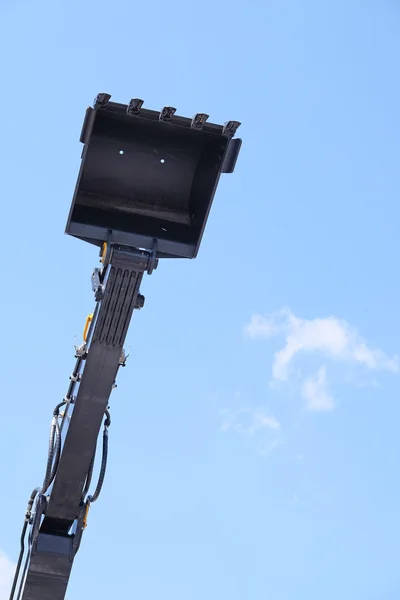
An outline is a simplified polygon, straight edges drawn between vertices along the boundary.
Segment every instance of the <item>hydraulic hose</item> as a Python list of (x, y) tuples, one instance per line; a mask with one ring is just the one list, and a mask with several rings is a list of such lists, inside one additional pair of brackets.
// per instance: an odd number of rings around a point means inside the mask
[(98, 498), (100, 494), (104, 481), (106, 471), (108, 455), (108, 428), (111, 424), (111, 419), (109, 411), (106, 408), (105, 412), (106, 418), (104, 422), (103, 439), (102, 457), (100, 470), (98, 482), (95, 490), (94, 495), (88, 496), (87, 500), (91, 503), (95, 502)]
[(95, 491), (93, 495), (88, 497), (88, 499), (91, 503), (95, 502), (98, 498), (100, 494), (103, 484), (105, 476), (107, 463), (108, 453), (108, 429), (105, 425), (103, 433), (103, 445), (102, 458), (99, 476), (98, 482)]
[(35, 488), (32, 493), (28, 502), (27, 510), (26, 510), (24, 523), (21, 534), (20, 541), (20, 551), (15, 573), (9, 599), (13, 600), (17, 583), (18, 581), (20, 571), (23, 557), (25, 549), (25, 540), (27, 528), (31, 517), (33, 504), (35, 499), (37, 495), (40, 491), (40, 488)]
[(42, 493), (45, 493), (50, 484), (50, 481), (54, 456), (54, 443), (56, 432), (56, 425), (57, 417), (53, 417), (52, 423), (51, 423), (49, 440), (48, 455), (45, 476), (42, 487)]
[(53, 481), (57, 471), (60, 458), (61, 450), (61, 433), (60, 428), (57, 417), (55, 422), (56, 432), (55, 443), (54, 458), (53, 465), (51, 473), (49, 483), (49, 487)]
[(88, 474), (86, 479), (85, 486), (83, 492), (83, 498), (85, 497), (89, 490), (92, 479), (94, 466), (96, 453), (96, 450), (95, 450), (90, 464)]

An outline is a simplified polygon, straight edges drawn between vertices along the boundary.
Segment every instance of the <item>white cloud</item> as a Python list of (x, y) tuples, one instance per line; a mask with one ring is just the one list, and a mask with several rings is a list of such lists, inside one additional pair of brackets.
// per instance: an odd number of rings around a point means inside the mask
[(242, 407), (237, 408), (225, 409), (220, 410), (221, 423), (220, 430), (224, 432), (232, 432), (253, 439), (259, 455), (265, 457), (275, 450), (275, 449), (284, 444), (281, 433), (281, 424), (279, 420), (265, 411), (263, 408)]
[(222, 419), (220, 430), (222, 431), (235, 430), (252, 435), (258, 431), (265, 430), (280, 430), (281, 424), (276, 418), (265, 413), (263, 409), (243, 408), (238, 409), (224, 409), (220, 411)]
[(267, 456), (277, 448), (283, 445), (284, 445), (285, 441), (283, 439), (279, 438), (278, 439), (274, 439), (264, 444), (261, 444), (258, 449), (258, 453), (262, 456)]
[(268, 338), (274, 335), (279, 332), (279, 328), (274, 318), (267, 318), (261, 315), (255, 313), (251, 318), (249, 323), (245, 326), (245, 330), (248, 335), (252, 338)]
[(314, 352), (318, 351), (336, 360), (346, 361), (359, 363), (372, 370), (387, 370), (395, 372), (399, 372), (399, 360), (397, 356), (389, 357), (379, 349), (370, 347), (346, 321), (332, 316), (307, 320), (296, 317), (290, 309), (286, 308), (268, 317), (264, 317), (260, 315), (253, 315), (249, 324), (245, 326), (245, 331), (252, 339), (270, 337), (279, 333), (286, 333), (286, 342), (283, 348), (275, 354), (272, 371), (274, 378), (283, 381), (289, 377), (289, 369), (295, 356), (301, 352)]
[(302, 386), (302, 395), (306, 401), (306, 405), (309, 410), (322, 411), (328, 411), (334, 409), (334, 399), (327, 389), (326, 372), (325, 366), (322, 366), (314, 377), (312, 376), (305, 380)]
[[(280, 334), (285, 336), (285, 342), (282, 348), (275, 353), (272, 368), (273, 380), (286, 382), (290, 376), (293, 363), (298, 355), (309, 353), (318, 353), (333, 360), (362, 365), (366, 369), (374, 371), (383, 370), (397, 373), (400, 369), (398, 356), (388, 356), (381, 350), (368, 345), (355, 330), (344, 320), (333, 316), (311, 319), (302, 319), (294, 315), (290, 309), (284, 308), (279, 311), (266, 317), (258, 314), (253, 315), (244, 329), (246, 335), (253, 339), (266, 339)], [(326, 371), (324, 366), (316, 376), (304, 381), (302, 389), (303, 395), (307, 401), (307, 407), (320, 410), (332, 408), (334, 403), (326, 385)]]
[(261, 411), (253, 411), (253, 422), (249, 430), (250, 433), (253, 433), (258, 430), (263, 429), (269, 429), (276, 430), (280, 429), (281, 425), (279, 421), (274, 417), (267, 415)]
[(13, 579), (15, 570), (15, 565), (6, 555), (1, 549), (0, 551), (0, 600), (8, 600)]

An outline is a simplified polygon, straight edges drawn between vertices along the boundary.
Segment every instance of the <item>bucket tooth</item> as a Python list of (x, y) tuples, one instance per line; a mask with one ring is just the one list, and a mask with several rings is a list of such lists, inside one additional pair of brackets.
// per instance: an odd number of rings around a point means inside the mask
[(94, 108), (96, 109), (101, 108), (105, 108), (111, 98), (111, 95), (106, 93), (99, 93), (96, 97), (94, 103)]
[(204, 113), (197, 113), (193, 118), (191, 123), (191, 127), (199, 130), (203, 129), (204, 124), (207, 120), (209, 117), (209, 115)]
[(160, 121), (169, 122), (173, 119), (172, 118), (176, 111), (176, 108), (169, 106), (165, 106), (160, 113), (159, 117)]
[(135, 115), (139, 114), (144, 102), (142, 99), (134, 98), (136, 99), (131, 99), (129, 104), (126, 110), (127, 114)]
[(223, 135), (230, 138), (234, 136), (241, 123), (237, 121), (229, 121), (224, 125), (223, 129), (222, 134)]

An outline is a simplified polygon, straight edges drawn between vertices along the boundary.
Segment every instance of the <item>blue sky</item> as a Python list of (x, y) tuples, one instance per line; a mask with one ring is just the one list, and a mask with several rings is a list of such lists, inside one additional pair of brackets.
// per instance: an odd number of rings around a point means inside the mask
[(0, 47), (2, 54), (2, 322), (2, 475), (0, 553), (0, 600), (8, 597), (9, 577), (18, 553), (20, 529), (29, 492), (42, 481), (52, 409), (65, 393), (73, 363), (73, 345), (93, 304), (89, 275), (98, 258), (96, 249), (63, 234), (80, 160), (79, 134), (85, 109), (100, 90), (110, 93), (117, 102), (140, 96), (151, 109), (173, 104), (183, 116), (206, 111), (214, 123), (240, 119), (243, 147), (235, 174), (222, 178), (197, 261), (166, 261), (143, 283), (146, 309), (134, 315), (127, 344), (131, 356), (112, 398), (109, 469), (103, 493), (93, 509), (71, 579), (67, 599), (136, 597), (142, 600), (265, 600), (348, 600), (391, 600), (400, 597), (399, 444), (399, 208), (400, 90), (398, 72), (400, 9), (395, 0), (282, 0), (274, 2), (131, 3), (2, 0), (0, 7)]

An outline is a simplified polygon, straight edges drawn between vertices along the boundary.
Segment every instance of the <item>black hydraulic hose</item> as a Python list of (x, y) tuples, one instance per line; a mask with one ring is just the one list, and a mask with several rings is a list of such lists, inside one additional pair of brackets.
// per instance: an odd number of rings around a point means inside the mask
[[(59, 413), (59, 409), (65, 404), (65, 400), (56, 406), (53, 412), (53, 419), (51, 429), (49, 444), (49, 449), (45, 480), (42, 489), (42, 494), (46, 491), (53, 481), (57, 471), (61, 452), (61, 445), (62, 441), (61, 434), (61, 429), (58, 421)], [(48, 472), (50, 467), (50, 473)]]
[(25, 520), (22, 530), (20, 541), (20, 552), (17, 564), (13, 582), (9, 598), (11, 600), (13, 600), (16, 586), (18, 579), (22, 561), (24, 553), (25, 547), (25, 538), (28, 522)]
[(49, 483), (49, 487), (53, 481), (57, 471), (60, 458), (61, 450), (61, 433), (60, 428), (57, 417), (55, 421), (56, 433), (55, 441), (54, 458), (53, 465), (51, 473)]
[(67, 402), (63, 401), (56, 406), (53, 412), (53, 418), (50, 431), (48, 456), (45, 477), (42, 488), (42, 492), (44, 494), (53, 481), (57, 470), (61, 451), (61, 429), (58, 421), (59, 409)]
[(66, 400), (63, 400), (63, 401), (56, 405), (55, 410), (54, 408), (53, 415), (54, 417), (58, 417), (59, 415), (59, 409), (66, 404)]
[(107, 463), (108, 453), (108, 429), (105, 425), (103, 433), (103, 445), (102, 458), (100, 472), (98, 482), (95, 491), (93, 495), (88, 497), (88, 499), (91, 503), (95, 502), (98, 498), (100, 494), (103, 484), (105, 476)]
[(88, 474), (86, 479), (85, 486), (83, 492), (83, 498), (85, 497), (89, 490), (92, 479), (94, 466), (95, 460), (96, 450), (95, 450), (90, 464)]
[(102, 458), (99, 476), (98, 482), (94, 493), (92, 496), (88, 496), (87, 500), (91, 503), (96, 501), (100, 494), (104, 481), (106, 471), (108, 455), (108, 428), (111, 424), (111, 419), (109, 411), (106, 408), (105, 412), (106, 418), (104, 422), (103, 439)]
[(21, 600), (21, 596), (23, 589), (26, 576), (29, 562), (30, 555), (30, 551), (29, 550), (27, 554), (25, 560), (24, 567), (17, 595), (16, 600)]
[(25, 549), (25, 540), (27, 528), (31, 517), (32, 508), (36, 495), (40, 492), (40, 488), (35, 488), (32, 493), (30, 497), (25, 515), (24, 525), (23, 526), (20, 539), (20, 551), (15, 573), (9, 599), (13, 600), (17, 583), (18, 581), (20, 570)]
[(42, 493), (45, 493), (50, 484), (50, 480), (52, 472), (52, 467), (54, 458), (54, 454), (55, 450), (54, 444), (56, 433), (56, 427), (57, 417), (53, 417), (52, 424), (51, 422), (50, 432), (48, 454), (45, 477), (42, 487)]

